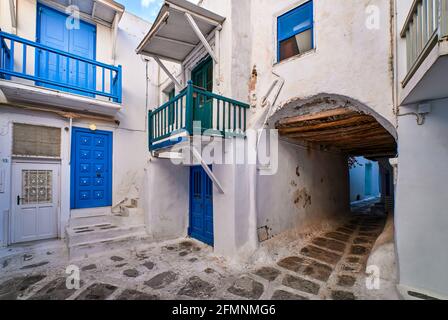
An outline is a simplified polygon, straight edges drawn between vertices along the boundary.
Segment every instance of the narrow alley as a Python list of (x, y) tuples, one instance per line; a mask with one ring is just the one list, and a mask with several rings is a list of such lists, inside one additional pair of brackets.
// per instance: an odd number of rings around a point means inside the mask
[[(371, 213), (378, 212), (378, 207), (374, 205), (367, 207), (359, 207), (348, 221), (343, 221), (338, 228), (323, 231), (312, 236), (301, 246), (289, 251), (290, 256), (272, 257), (277, 263), (265, 264), (240, 264), (217, 257), (212, 252), (212, 248), (190, 239), (143, 244), (131, 250), (123, 250), (81, 260), (74, 262), (68, 262), (65, 247), (58, 244), (42, 246), (42, 251), (36, 245), (27, 250), (11, 248), (1, 250), (0, 265), (2, 269), (0, 281), (0, 299), (43, 300), (49, 299), (62, 300), (118, 300), (139, 299), (143, 300), (172, 299), (221, 299), (232, 300), (236, 299), (309, 300), (324, 299), (349, 300), (365, 298), (388, 297), (393, 298), (387, 290), (387, 284), (382, 286), (380, 290), (368, 291), (365, 284), (365, 268), (370, 251), (385, 225), (385, 215)], [(66, 285), (66, 269), (68, 265), (79, 266), (80, 272), (80, 289), (68, 289)]]

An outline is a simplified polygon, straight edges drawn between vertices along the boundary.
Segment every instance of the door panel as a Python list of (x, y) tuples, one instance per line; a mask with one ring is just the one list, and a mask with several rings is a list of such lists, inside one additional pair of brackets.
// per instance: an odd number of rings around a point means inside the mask
[(59, 201), (59, 165), (55, 164), (13, 163), (13, 175), (12, 196), (13, 208), (11, 225), (12, 235), (12, 242), (15, 243), (31, 241), (54, 238), (58, 237), (58, 228), (57, 217)]
[[(39, 16), (38, 21), (38, 41), (46, 46), (93, 60), (96, 58), (96, 27), (81, 20), (79, 29), (68, 29), (66, 26), (67, 15), (42, 5), (38, 5)], [(38, 68), (37, 72), (38, 76), (50, 80), (90, 89), (95, 89), (95, 67), (83, 62), (77, 62), (70, 58), (67, 65), (67, 58), (43, 51), (37, 51)], [(39, 85), (63, 91), (89, 96), (93, 95), (78, 91), (45, 84), (37, 84)]]
[(103, 131), (91, 131), (87, 129), (79, 128), (73, 128), (72, 147), (72, 159), (71, 163), (72, 173), (72, 209), (102, 207), (113, 205), (112, 204), (112, 133)]
[[(194, 105), (193, 109), (194, 119), (196, 122), (200, 121), (202, 130), (209, 129), (211, 128), (212, 120), (212, 99), (207, 99), (202, 96), (198, 97), (194, 97)], [(213, 63), (211, 59), (208, 59), (197, 67), (192, 74), (192, 80), (194, 85), (203, 89), (207, 91), (212, 92), (213, 88)]]
[[(69, 43), (70, 53), (92, 60), (95, 60), (96, 27), (81, 21), (79, 30), (72, 30), (70, 33), (70, 41)], [(94, 91), (95, 87), (95, 67), (80, 61), (78, 64), (78, 73), (77, 71), (76, 62), (72, 60), (70, 62), (70, 84), (81, 87), (88, 88)], [(87, 95), (81, 92), (72, 91), (70, 92)]]
[[(65, 52), (69, 52), (69, 33), (65, 26), (66, 16), (54, 10), (39, 5), (38, 11), (39, 15), (38, 24), (38, 41), (42, 44)], [(56, 54), (41, 50), (37, 50), (36, 55), (37, 53), (38, 68), (37, 73), (39, 77), (49, 80), (59, 82), (68, 82), (66, 74), (66, 58), (58, 56)], [(38, 85), (56, 89), (61, 89), (58, 87), (47, 84), (39, 83)]]
[(196, 239), (213, 246), (214, 241), (213, 228), (213, 187), (212, 182), (204, 170), (200, 165), (195, 167), (191, 167), (190, 172), (190, 214), (189, 235)]

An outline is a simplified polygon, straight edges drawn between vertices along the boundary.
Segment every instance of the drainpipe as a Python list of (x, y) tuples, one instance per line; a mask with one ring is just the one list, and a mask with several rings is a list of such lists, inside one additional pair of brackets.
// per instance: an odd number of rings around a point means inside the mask
[(73, 119), (71, 116), (69, 119), (69, 135), (68, 142), (69, 140), (68, 147), (68, 163), (70, 167), (71, 165), (71, 154), (72, 136)]
[[(397, 4), (397, 0), (393, 0), (393, 19), (392, 42), (392, 47), (393, 45), (392, 51), (394, 55), (393, 60), (394, 68), (393, 72), (394, 84), (393, 94), (394, 112), (395, 116), (399, 114), (399, 100), (398, 96), (399, 90), (398, 67), (398, 41), (397, 37), (398, 33)], [(398, 117), (396, 117), (396, 127), (398, 127)]]

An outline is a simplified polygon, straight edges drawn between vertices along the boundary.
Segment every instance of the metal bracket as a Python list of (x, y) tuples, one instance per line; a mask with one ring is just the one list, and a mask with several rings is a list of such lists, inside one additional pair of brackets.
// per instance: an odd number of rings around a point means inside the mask
[(204, 46), (207, 51), (216, 63), (220, 63), (217, 57), (214, 52), (199, 28), (191, 15), (187, 12), (184, 13), (184, 14), (188, 22)]

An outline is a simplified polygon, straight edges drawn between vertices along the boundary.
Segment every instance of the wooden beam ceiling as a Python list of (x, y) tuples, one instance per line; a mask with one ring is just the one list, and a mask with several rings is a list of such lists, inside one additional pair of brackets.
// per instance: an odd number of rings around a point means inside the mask
[(280, 136), (297, 141), (304, 141), (338, 149), (342, 152), (352, 155), (372, 155), (395, 156), (397, 146), (394, 138), (373, 116), (354, 111), (347, 108), (337, 108), (316, 113), (297, 116), (282, 119), (275, 125), (279, 132)]

